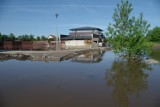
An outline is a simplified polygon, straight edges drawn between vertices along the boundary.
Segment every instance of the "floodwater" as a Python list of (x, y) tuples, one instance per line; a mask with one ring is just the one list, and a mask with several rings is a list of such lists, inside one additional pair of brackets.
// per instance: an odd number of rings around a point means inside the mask
[[(51, 61), (47, 62), (41, 61), (32, 61), (28, 60), (24, 61), (16, 60), (13, 59), (0, 62), (0, 107), (160, 107), (160, 64), (147, 64), (134, 61), (127, 61), (115, 60), (115, 57), (112, 51), (102, 52), (93, 52), (60, 62), (55, 62)], [(160, 59), (160, 54), (153, 54), (153, 58)]]

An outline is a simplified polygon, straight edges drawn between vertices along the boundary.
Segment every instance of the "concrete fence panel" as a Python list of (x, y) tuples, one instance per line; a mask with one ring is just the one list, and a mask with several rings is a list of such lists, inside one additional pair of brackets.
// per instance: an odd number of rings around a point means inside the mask
[(12, 41), (4, 41), (3, 44), (3, 49), (6, 50), (12, 50)]
[(33, 41), (21, 41), (21, 49), (24, 50), (32, 50), (33, 48)]
[(34, 41), (33, 44), (33, 49), (36, 50), (45, 50), (49, 48), (49, 44), (48, 41)]

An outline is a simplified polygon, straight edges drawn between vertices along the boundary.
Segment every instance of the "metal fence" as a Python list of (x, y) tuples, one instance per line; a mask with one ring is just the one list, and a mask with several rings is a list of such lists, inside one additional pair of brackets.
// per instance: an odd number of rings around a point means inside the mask
[(3, 50), (46, 50), (51, 49), (49, 50), (54, 49), (55, 49), (56, 45), (55, 41), (2, 41), (4, 42), (0, 42), (0, 49)]

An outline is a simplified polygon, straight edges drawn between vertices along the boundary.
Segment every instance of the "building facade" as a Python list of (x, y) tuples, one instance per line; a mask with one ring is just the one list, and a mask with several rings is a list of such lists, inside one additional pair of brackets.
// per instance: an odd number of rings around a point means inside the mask
[(62, 39), (62, 41), (65, 41), (66, 46), (87, 46), (95, 44), (96, 45), (100, 45), (101, 43), (101, 46), (104, 42), (105, 38), (102, 32), (103, 30), (99, 28), (93, 27), (78, 27), (80, 28), (76, 28), (70, 29), (70, 32), (68, 36), (60, 39)]

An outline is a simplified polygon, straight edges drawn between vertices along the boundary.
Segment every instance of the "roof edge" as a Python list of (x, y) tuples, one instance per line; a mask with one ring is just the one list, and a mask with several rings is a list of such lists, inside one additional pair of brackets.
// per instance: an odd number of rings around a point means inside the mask
[(86, 26), (84, 27), (79, 27), (70, 29), (68, 29), (72, 31), (79, 30), (95, 30), (104, 31), (102, 29), (95, 27)]

